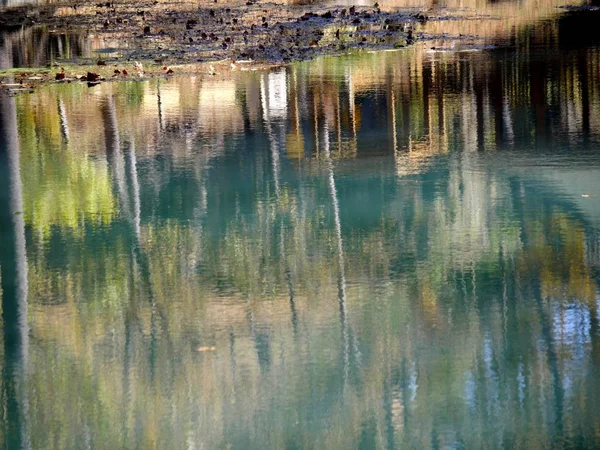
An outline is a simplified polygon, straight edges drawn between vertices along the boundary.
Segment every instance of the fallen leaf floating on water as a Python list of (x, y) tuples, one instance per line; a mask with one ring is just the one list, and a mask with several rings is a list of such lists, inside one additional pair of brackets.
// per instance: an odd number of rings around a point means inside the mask
[(212, 346), (202, 346), (197, 349), (198, 352), (211, 352), (216, 350), (216, 347)]

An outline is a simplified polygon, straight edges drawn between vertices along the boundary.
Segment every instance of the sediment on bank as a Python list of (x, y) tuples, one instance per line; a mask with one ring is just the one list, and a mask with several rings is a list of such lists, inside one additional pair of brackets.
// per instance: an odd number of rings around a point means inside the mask
[(87, 38), (105, 42), (116, 43), (116, 47), (97, 58), (81, 58), (64, 62), (73, 65), (108, 64), (129, 63), (136, 61), (166, 66), (212, 63), (225, 61), (271, 65), (309, 59), (325, 54), (336, 54), (361, 49), (400, 48), (409, 45), (419, 38), (414, 26), (429, 19), (425, 14), (415, 11), (382, 11), (377, 3), (369, 7), (333, 7), (291, 6), (262, 2), (233, 0), (225, 3), (212, 2), (171, 4), (157, 1), (135, 2), (128, 0), (102, 2), (94, 4), (75, 3), (18, 8), (2, 12), (0, 23), (0, 31), (6, 39), (28, 27), (42, 27), (49, 33), (83, 34)]

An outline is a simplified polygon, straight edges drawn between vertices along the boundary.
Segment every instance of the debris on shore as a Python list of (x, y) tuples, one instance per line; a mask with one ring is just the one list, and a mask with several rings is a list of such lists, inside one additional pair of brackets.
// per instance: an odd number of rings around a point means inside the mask
[(213, 0), (196, 3), (171, 3), (163, 1), (148, 1), (118, 0), (98, 3), (73, 3), (23, 7), (4, 11), (0, 23), (0, 32), (21, 27), (43, 26), (55, 33), (84, 33), (96, 42), (104, 40), (121, 43), (117, 57), (101, 59), (103, 64), (155, 61), (159, 64), (172, 66), (186, 64), (211, 63), (227, 60), (233, 65), (237, 61), (252, 61), (258, 64), (280, 64), (292, 61), (311, 59), (318, 55), (343, 53), (355, 49), (370, 49), (399, 48), (409, 45), (419, 38), (414, 28), (428, 18), (421, 12), (410, 11), (382, 10), (377, 3), (369, 7), (346, 7), (290, 6), (251, 0), (229, 0), (223, 4)]

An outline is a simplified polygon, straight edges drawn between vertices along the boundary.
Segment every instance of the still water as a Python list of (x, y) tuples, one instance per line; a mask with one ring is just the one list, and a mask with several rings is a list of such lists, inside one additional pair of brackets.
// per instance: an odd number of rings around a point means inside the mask
[(519, 31), (493, 49), (477, 51), (431, 51), (429, 43), (404, 50), (316, 60), (269, 72), (240, 72), (232, 79), (183, 77), (135, 83), (48, 86), (28, 95), (0, 99), (0, 256), (3, 327), (0, 438), (5, 448), (83, 449), (148, 448), (166, 449), (401, 448), (598, 448), (600, 444), (600, 49), (595, 32), (596, 12), (570, 13)]

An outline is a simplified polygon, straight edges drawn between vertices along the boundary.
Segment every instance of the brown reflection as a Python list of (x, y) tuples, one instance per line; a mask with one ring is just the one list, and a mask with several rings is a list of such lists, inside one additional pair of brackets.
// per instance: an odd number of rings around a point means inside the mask
[[(522, 131), (530, 128), (536, 138), (527, 144), (535, 146), (565, 134), (576, 140), (598, 133), (598, 114), (590, 108), (592, 100), (598, 98), (598, 72), (592, 69), (599, 56), (597, 46), (565, 57), (559, 47), (541, 48), (534, 46), (529, 50), (540, 55), (524, 60), (511, 48), (477, 52), (450, 52), (433, 50), (422, 46), (405, 52), (369, 55), (350, 65), (343, 75), (335, 69), (335, 60), (329, 60), (311, 74), (312, 79), (326, 76), (339, 82), (312, 83), (309, 92), (291, 92), (313, 104), (316, 111), (340, 126), (338, 135), (342, 141), (357, 143), (364, 136), (381, 127), (380, 117), (387, 117), (385, 127), (390, 131), (387, 146), (382, 142), (377, 148), (414, 148), (415, 143), (425, 143), (432, 153), (448, 152), (447, 146), (460, 131), (446, 124), (462, 123), (461, 141), (475, 144), (475, 148), (481, 150), (511, 145), (515, 125)], [(343, 119), (346, 115), (357, 119), (349, 127)], [(349, 105), (342, 103), (347, 91), (352, 99)], [(329, 100), (337, 88), (338, 102)]]

